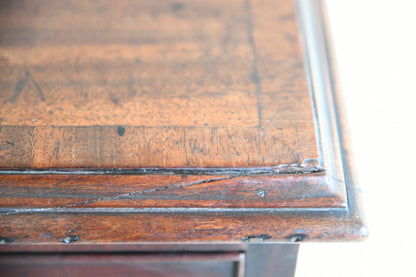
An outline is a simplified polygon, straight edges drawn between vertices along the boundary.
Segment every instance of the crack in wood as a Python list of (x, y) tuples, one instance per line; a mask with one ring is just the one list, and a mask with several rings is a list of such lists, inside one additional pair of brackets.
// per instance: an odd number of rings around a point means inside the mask
[(205, 180), (200, 181), (189, 184), (183, 185), (185, 184), (177, 185), (171, 185), (159, 188), (144, 190), (133, 192), (123, 194), (115, 196), (99, 198), (97, 199), (93, 199), (77, 203), (69, 204), (63, 206), (57, 207), (60, 208), (75, 207), (93, 203), (105, 201), (111, 201), (125, 198), (134, 195), (155, 192), (160, 191), (177, 188), (185, 188), (196, 185), (208, 183), (218, 181), (226, 180), (238, 177), (239, 176), (229, 176), (231, 177), (217, 178)]
[(95, 168), (88, 169), (76, 168), (64, 168), (48, 169), (28, 168), (22, 169), (16, 168), (4, 169), (0, 169), (0, 175), (11, 174), (23, 174), (38, 175), (45, 174), (68, 175), (179, 175), (183, 176), (214, 175), (230, 175), (240, 177), (246, 176), (267, 175), (271, 176), (285, 174), (307, 174), (321, 172), (326, 172), (325, 168), (314, 166), (308, 166), (296, 164), (283, 164), (278, 166), (266, 167), (229, 168), (105, 168), (101, 169)]

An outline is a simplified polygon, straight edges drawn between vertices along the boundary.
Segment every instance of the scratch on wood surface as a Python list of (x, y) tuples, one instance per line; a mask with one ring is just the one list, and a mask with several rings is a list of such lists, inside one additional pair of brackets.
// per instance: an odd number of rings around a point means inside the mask
[(186, 164), (189, 165), (188, 154), (187, 150), (187, 146), (186, 143), (187, 145), (186, 134), (186, 130), (184, 127), (183, 132), (183, 138), (184, 142), (183, 143), (185, 154)]
[(282, 140), (281, 143), (282, 143), (282, 147), (285, 148), (289, 149), (293, 154), (296, 158), (297, 157), (298, 164), (301, 164), (301, 161), (299, 159), (300, 157), (303, 161), (304, 159), (303, 155), (302, 155), (298, 152), (296, 151)]
[(6, 144), (8, 144), (14, 146), (15, 145), (14, 142), (6, 140)]
[(27, 81), (27, 79), (26, 77), (22, 77), (17, 81), (14, 92), (12, 96), (7, 102), (14, 103), (17, 99), (25, 86)]
[(55, 159), (58, 160), (59, 158), (60, 146), (60, 142), (58, 141), (55, 148), (54, 147), (54, 151)]
[(41, 101), (45, 101), (44, 93), (43, 92), (40, 85), (34, 79), (29, 71), (26, 71), (23, 77), (22, 77), (17, 81), (14, 92), (10, 99), (6, 102), (13, 103), (15, 103), (28, 83), (32, 83), (32, 84), (36, 89), (38, 91), (38, 95)]
[(58, 182), (58, 183), (53, 184), (54, 186), (58, 186), (64, 183), (66, 183), (72, 181), (72, 182), (75, 181), (80, 180), (85, 178), (83, 177), (78, 177), (76, 178), (67, 178)]
[[(49, 174), (63, 175), (70, 174), (95, 175), (152, 175), (156, 174), (165, 175), (179, 175), (184, 176), (207, 175), (230, 175), (238, 177), (248, 176), (263, 175), (296, 174), (307, 174), (320, 172), (324, 172), (326, 170), (315, 163), (311, 164), (308, 163), (304, 164), (291, 163), (293, 164), (282, 164), (277, 166), (267, 167), (232, 168), (131, 168), (133, 169), (121, 168), (93, 169), (70, 169), (66, 168), (60, 169), (0, 169), (0, 175), (7, 174), (36, 174), (34, 175)], [(248, 154), (248, 160), (251, 158)]]
[(153, 189), (137, 191), (123, 194), (119, 195), (94, 199), (89, 200), (77, 203), (69, 204), (62, 206), (61, 206), (57, 208), (62, 208), (75, 207), (93, 203), (105, 201), (111, 201), (120, 199), (128, 197), (134, 195), (155, 192), (160, 191), (177, 188), (186, 188), (192, 186), (213, 182), (217, 181), (226, 180), (239, 177), (240, 176), (228, 176), (230, 177), (217, 178), (205, 180), (200, 181), (189, 184), (171, 185)]

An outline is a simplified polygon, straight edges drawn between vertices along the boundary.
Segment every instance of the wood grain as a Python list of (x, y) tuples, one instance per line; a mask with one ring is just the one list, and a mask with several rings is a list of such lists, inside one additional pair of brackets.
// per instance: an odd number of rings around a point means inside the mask
[[(89, 169), (100, 168), (198, 168), (215, 167), (219, 168), (240, 167), (260, 167), (299, 164), (308, 156), (303, 156), (284, 143), (282, 136), (274, 133), (275, 129), (239, 128), (227, 128), (209, 127), (205, 128), (169, 127), (157, 128), (153, 127), (93, 126), (89, 127), (15, 126), (2, 126), (0, 133), (1, 146), (0, 167), (5, 169), (22, 168), (85, 168)], [(311, 167), (319, 165), (315, 162)]]
[(303, 175), (299, 174), (287, 175), (230, 176), (224, 175), (213, 176), (145, 175), (134, 176), (118, 175), (103, 176), (99, 175), (20, 175), (3, 176), (0, 180), (0, 208), (117, 208), (140, 207), (162, 208), (177, 207), (193, 207), (222, 208), (226, 207), (239, 208), (313, 207), (318, 208), (346, 208), (347, 203), (343, 191), (333, 191), (330, 186), (331, 181), (325, 173)]
[(72, 243), (139, 243), (176, 242), (250, 242), (291, 242), (313, 240), (326, 241), (358, 240), (365, 238), (366, 232), (359, 219), (348, 219), (347, 214), (342, 213), (320, 211), (314, 212), (265, 212), (260, 210), (256, 212), (226, 212), (222, 211), (214, 212), (206, 212), (202, 211), (194, 212), (125, 212), (74, 212), (12, 213), (0, 217), (0, 232), (3, 237), (8, 238), (14, 243), (63, 243), (64, 239), (70, 235), (76, 236), (80, 239)]
[(0, 145), (0, 168), (54, 168), (77, 167), (85, 168), (178, 167), (254, 167), (301, 164), (304, 159), (319, 159), (315, 134), (311, 100), (309, 96), (292, 1), (255, 1), (233, 0), (226, 3), (219, 1), (168, 1), (158, 2), (121, 0), (116, 3), (111, 1), (91, 2), (67, 1), (52, 3), (46, 0), (34, 1), (3, 1), (0, 10)]
[[(306, 240), (358, 240), (367, 237), (367, 232), (357, 208), (357, 192), (352, 175), (343, 123), (337, 110), (339, 104), (331, 89), (310, 96), (306, 79), (322, 78), (331, 83), (331, 69), (306, 74), (293, 2), (264, 0), (200, 1), (158, 1), (82, 2), (69, 0), (57, 2), (19, 0), (0, 2), (0, 194), (0, 241), (5, 247), (20, 245), (29, 252), (37, 244), (55, 245), (67, 243), (86, 246), (107, 244), (128, 245), (152, 243), (201, 243), (294, 242)], [(321, 14), (311, 10), (316, 19), (316, 31), (323, 32)], [(313, 49), (326, 49), (325, 41), (316, 40), (319, 45)], [(325, 107), (314, 115), (313, 106)], [(323, 133), (330, 137), (320, 138)]]

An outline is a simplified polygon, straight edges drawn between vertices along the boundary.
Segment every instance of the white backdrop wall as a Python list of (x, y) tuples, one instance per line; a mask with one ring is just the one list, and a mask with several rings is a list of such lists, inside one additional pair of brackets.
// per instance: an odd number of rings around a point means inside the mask
[(416, 69), (416, 0), (326, 0), (327, 9), (338, 66), (339, 79), (341, 84), (355, 159), (356, 174), (364, 194), (364, 205), (370, 236), (367, 241), (360, 243), (306, 243), (301, 245), (296, 277), (355, 276), (415, 276), (416, 246), (414, 235), (416, 231)]

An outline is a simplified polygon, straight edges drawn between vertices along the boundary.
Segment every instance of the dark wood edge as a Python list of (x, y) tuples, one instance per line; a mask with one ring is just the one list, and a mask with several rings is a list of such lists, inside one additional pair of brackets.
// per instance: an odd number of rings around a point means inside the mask
[[(332, 51), (331, 36), (328, 26), (328, 19), (323, 0), (296, 0), (299, 14), (301, 19), (305, 25), (305, 13), (307, 13), (309, 27), (313, 27), (314, 31), (313, 35), (315, 39), (312, 46), (307, 43), (305, 52), (309, 52), (307, 60), (311, 64), (311, 55), (314, 55), (319, 65), (320, 70), (315, 70), (315, 73), (321, 74), (324, 82), (324, 88), (326, 95), (330, 116), (335, 124), (333, 130), (337, 135), (333, 136), (339, 140), (335, 144), (339, 145), (338, 150), (331, 153), (333, 159), (337, 158), (341, 163), (335, 163), (338, 174), (342, 174), (343, 185), (346, 189), (346, 193), (348, 206), (348, 217), (340, 219), (351, 226), (355, 226), (356, 233), (347, 240), (365, 240), (368, 236), (368, 230), (364, 222), (362, 213), (362, 209), (359, 205), (361, 196), (361, 191), (357, 185), (357, 180), (353, 174), (352, 159), (348, 137), (348, 132), (343, 107), (340, 89), (337, 85), (337, 76), (335, 59)], [(304, 29), (302, 32), (304, 37), (309, 36)], [(313, 80), (313, 72), (309, 72), (312, 77)], [(323, 126), (319, 126), (321, 131)], [(319, 100), (314, 98), (315, 102)]]
[[(111, 261), (113, 263), (127, 263), (144, 262), (148, 263), (169, 262), (187, 262), (208, 261), (231, 262), (240, 262), (241, 258), (241, 253), (235, 252), (214, 252), (204, 253), (194, 252), (180, 253), (180, 255), (174, 255), (177, 253), (142, 253), (106, 253), (84, 254), (81, 255), (69, 253), (65, 256), (65, 262), (76, 263), (81, 264), (94, 262), (97, 263), (106, 263)], [(15, 263), (20, 264), (23, 262), (28, 263), (49, 263), (59, 261), (63, 258), (62, 253), (59, 257), (53, 254), (48, 255), (47, 253), (32, 255), (34, 254), (19, 254), (19, 259), (16, 259), (12, 253), (7, 255), (2, 255), (1, 262), (7, 264), (11, 264)]]
[(217, 168), (212, 167), (210, 168), (50, 168), (46, 169), (40, 168), (0, 168), (0, 175), (64, 175), (70, 174), (77, 175), (152, 175), (156, 174), (163, 175), (179, 175), (183, 176), (206, 175), (220, 175), (241, 176), (274, 175), (299, 174), (308, 174), (320, 172), (324, 172), (325, 170), (317, 166), (313, 166), (293, 164), (294, 165), (282, 165), (270, 167)]
[(144, 253), (149, 252), (156, 253), (161, 252), (166, 253), (175, 252), (173, 253), (182, 252), (209, 252), (237, 252), (246, 251), (247, 247), (247, 243), (223, 243), (219, 244), (207, 243), (165, 243), (142, 243), (138, 244), (134, 243), (104, 243), (100, 244), (88, 243), (81, 243), (65, 244), (57, 242), (59, 243), (48, 243), (44, 244), (40, 243), (29, 244), (25, 243), (19, 244), (0, 244), (0, 253), (24, 252), (37, 253), (43, 253), (56, 252), (63, 253), (70, 252), (68, 253), (76, 252), (80, 253), (84, 252), (93, 253), (99, 253), (104, 252), (109, 253), (113, 252), (134, 253), (140, 252)]
[[(53, 253), (36, 253), (35, 255), (31, 253), (18, 253), (14, 254), (10, 253), (0, 255), (0, 264), (20, 264), (23, 262), (27, 264), (33, 263), (37, 264), (50, 263), (61, 261), (64, 257), (66, 262), (73, 264), (82, 264), (94, 262), (95, 263), (104, 264), (109, 262), (122, 264), (140, 262), (152, 263), (165, 262), (189, 262), (208, 261), (231, 262), (240, 262), (242, 253), (236, 252), (209, 252), (205, 253), (195, 252), (182, 252), (177, 255), (179, 253), (144, 253), (140, 252), (130, 253), (119, 253), (84, 253), (80, 255), (79, 253), (74, 254), (72, 253), (62, 254), (58, 256)], [(14, 256), (18, 254), (18, 259)]]

